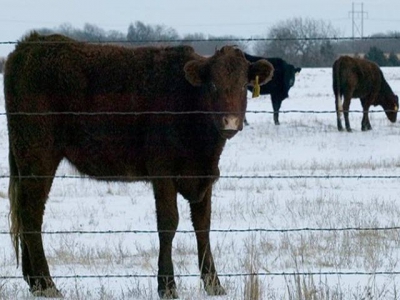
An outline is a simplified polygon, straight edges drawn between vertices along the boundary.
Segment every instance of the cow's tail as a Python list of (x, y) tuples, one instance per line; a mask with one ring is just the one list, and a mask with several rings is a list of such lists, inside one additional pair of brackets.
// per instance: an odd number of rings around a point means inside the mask
[(341, 60), (339, 59), (337, 60), (336, 60), (333, 66), (333, 89), (335, 97), (336, 109), (339, 117), (343, 112), (343, 95), (340, 88), (341, 83), (340, 82), (340, 64)]
[(21, 209), (19, 201), (19, 195), (21, 188), (18, 168), (16, 163), (14, 153), (9, 145), (9, 159), (10, 173), (9, 188), (8, 192), (10, 204), (10, 212), (9, 216), (10, 224), (10, 230), (12, 241), (16, 255), (17, 265), (19, 265), (19, 243), (21, 227), (20, 218), (21, 213)]

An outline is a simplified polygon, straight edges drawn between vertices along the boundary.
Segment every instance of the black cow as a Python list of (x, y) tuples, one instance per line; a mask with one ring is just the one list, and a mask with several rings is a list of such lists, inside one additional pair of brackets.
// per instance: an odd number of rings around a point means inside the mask
[[(260, 94), (263, 95), (270, 94), (274, 113), (274, 121), (275, 125), (279, 125), (279, 111), (281, 104), (283, 100), (289, 97), (288, 93), (290, 89), (295, 83), (295, 75), (301, 71), (301, 68), (295, 67), (284, 60), (280, 58), (270, 57), (271, 58), (266, 58), (250, 55), (246, 53), (245, 54), (246, 59), (251, 62), (255, 62), (261, 59), (266, 59), (273, 65), (274, 69), (274, 75), (271, 81), (264, 85), (260, 89)], [(253, 86), (248, 86), (249, 91), (253, 91)], [(248, 124), (246, 120), (245, 119), (245, 123)]]

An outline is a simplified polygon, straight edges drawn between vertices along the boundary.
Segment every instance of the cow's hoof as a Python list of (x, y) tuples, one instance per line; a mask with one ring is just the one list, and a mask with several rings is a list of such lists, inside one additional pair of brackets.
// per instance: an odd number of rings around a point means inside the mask
[(171, 289), (165, 290), (159, 290), (158, 293), (160, 298), (163, 299), (179, 299), (178, 294), (175, 288)]
[(205, 289), (206, 293), (210, 296), (215, 296), (226, 295), (226, 291), (225, 290), (222, 286), (218, 285), (209, 285), (205, 287)]
[(53, 287), (43, 290), (39, 289), (31, 289), (31, 292), (34, 297), (38, 297), (53, 298), (64, 298), (62, 294), (57, 288)]

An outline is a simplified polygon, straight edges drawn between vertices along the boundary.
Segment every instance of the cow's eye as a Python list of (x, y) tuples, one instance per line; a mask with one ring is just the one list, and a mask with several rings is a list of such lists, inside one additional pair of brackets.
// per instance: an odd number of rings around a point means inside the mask
[(218, 91), (217, 90), (217, 88), (214, 82), (210, 82), (210, 90), (214, 92)]

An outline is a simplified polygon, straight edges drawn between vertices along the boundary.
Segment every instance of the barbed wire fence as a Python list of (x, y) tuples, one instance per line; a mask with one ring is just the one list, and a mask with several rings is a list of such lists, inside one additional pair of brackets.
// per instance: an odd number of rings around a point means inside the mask
[[(309, 40), (318, 41), (346, 41), (353, 40), (357, 41), (378, 40), (400, 40), (400, 36), (342, 37), (286, 38), (236, 38), (228, 39), (224, 38), (198, 39), (155, 40), (141, 41), (102, 40), (94, 41), (81, 41), (86, 43), (105, 44), (116, 44), (155, 43), (193, 43), (210, 41), (215, 42), (240, 42), (279, 41)], [(271, 233), (312, 232), (387, 231), (400, 231), (400, 226), (390, 226), (388, 227), (353, 227), (331, 228), (313, 228), (309, 227), (299, 228), (261, 228), (239, 229), (210, 229), (209, 233), (250, 233), (254, 232)], [(373, 179), (391, 180), (400, 179), (400, 175), (335, 175), (331, 174), (325, 175), (308, 175), (300, 174), (298, 175), (222, 175), (217, 177), (221, 179), (239, 179), (243, 180), (268, 179), (338, 179), (368, 180)], [(218, 276), (223, 277), (275, 276), (331, 276), (346, 276), (350, 275), (365, 276), (388, 275), (400, 275), (400, 271), (337, 271), (299, 272), (269, 272), (219, 273)], [(203, 112), (199, 111), (189, 112), (179, 112), (154, 111), (150, 112), (46, 112), (42, 113), (20, 112), (11, 114), (18, 115), (117, 115), (170, 114), (221, 114), (225, 112)], [(50, 235), (84, 235), (147, 234), (156, 234), (169, 231), (145, 230), (72, 230), (68, 231), (58, 230), (56, 231), (42, 231), (41, 234)], [(99, 279), (124, 278), (158, 278), (157, 274), (114, 274), (92, 275), (52, 275), (53, 279), (88, 279), (95, 278)], [(163, 178), (167, 179), (204, 178), (209, 178), (214, 176), (131, 176), (130, 180), (150, 180)], [(330, 110), (319, 111), (311, 110), (281, 110), (281, 114), (297, 113), (302, 114), (336, 114), (336, 111)], [(91, 179), (87, 175), (57, 175), (50, 177), (60, 179)], [(174, 276), (180, 278), (199, 277), (199, 274), (175, 274)], [(0, 275), (0, 280), (21, 279), (24, 276), (6, 276)], [(16, 45), (22, 41), (0, 41), (0, 45)], [(196, 230), (175, 230), (179, 234), (195, 234)], [(273, 114), (273, 111), (249, 111), (245, 113), (264, 114)], [(12, 177), (8, 174), (0, 174), (0, 179), (7, 179)], [(372, 110), (368, 113), (378, 113), (385, 112), (384, 110)], [(70, 43), (67, 41), (53, 41), (44, 43)], [(10, 235), (10, 231), (0, 231), (0, 235)], [(350, 110), (349, 113), (364, 113), (360, 110)], [(46, 176), (24, 176), (36, 178), (46, 178)], [(42, 41), (31, 41), (23, 43), (43, 43)], [(23, 234), (36, 234), (39, 232), (26, 232)], [(0, 116), (6, 116), (5, 112), (1, 112)], [(110, 179), (118, 179), (118, 176)]]

